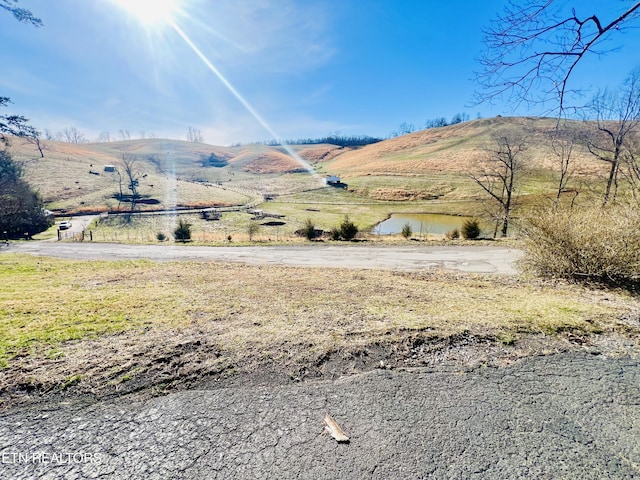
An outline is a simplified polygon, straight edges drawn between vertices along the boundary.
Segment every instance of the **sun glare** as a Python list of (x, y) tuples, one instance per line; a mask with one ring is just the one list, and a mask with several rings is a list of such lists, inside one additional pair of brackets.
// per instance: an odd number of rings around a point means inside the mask
[(117, 4), (131, 15), (137, 18), (144, 26), (154, 26), (171, 23), (174, 15), (178, 9), (180, 0), (114, 0)]

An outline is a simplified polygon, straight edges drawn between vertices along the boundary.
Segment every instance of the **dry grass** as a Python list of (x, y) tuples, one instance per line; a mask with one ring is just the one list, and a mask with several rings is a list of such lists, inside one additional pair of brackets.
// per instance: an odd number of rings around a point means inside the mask
[(527, 334), (554, 335), (568, 331), (581, 336), (607, 331), (628, 332), (630, 327), (621, 319), (638, 309), (637, 301), (622, 293), (604, 293), (570, 285), (540, 283), (476, 276), (459, 276), (436, 273), (412, 274), (377, 271), (251, 266), (209, 263), (87, 262), (5, 255), (0, 256), (0, 317), (3, 327), (0, 337), (0, 393), (28, 389), (41, 391), (63, 387), (73, 377), (75, 387), (99, 391), (119, 388), (122, 383), (136, 379), (147, 386), (171, 382), (182, 382), (230, 371), (250, 371), (276, 365), (298, 371), (310, 367), (333, 352), (366, 351), (377, 346), (391, 353), (398, 344), (467, 335), (511, 342)]
[(288, 155), (278, 152), (273, 152), (271, 153), (261, 154), (246, 164), (243, 168), (244, 171), (255, 174), (262, 174), (285, 173), (297, 172), (305, 169), (302, 166)]
[[(466, 175), (470, 172), (476, 162), (487, 155), (487, 148), (493, 147), (491, 136), (507, 130), (528, 137), (531, 147), (524, 155), (528, 167), (548, 169), (552, 167), (550, 160), (552, 154), (548, 146), (548, 135), (553, 129), (555, 124), (553, 119), (530, 118), (492, 118), (472, 121), (447, 127), (423, 130), (341, 154), (327, 165), (327, 169), (346, 178), (373, 175), (457, 174)], [(580, 173), (591, 174), (601, 171), (602, 168), (585, 149), (576, 149), (574, 154), (576, 162), (580, 167)]]
[[(247, 145), (236, 147), (219, 147), (174, 140), (146, 139), (83, 145), (47, 142), (46, 158), (40, 160), (33, 145), (15, 142), (13, 154), (25, 165), (26, 177), (44, 196), (48, 208), (66, 210), (69, 214), (127, 209), (129, 204), (119, 205), (112, 195), (119, 190), (117, 174), (102, 171), (104, 164), (118, 164), (124, 152), (138, 155), (140, 169), (145, 175), (140, 181), (140, 193), (157, 204), (138, 204), (139, 209), (156, 210), (165, 208), (234, 205), (260, 202), (264, 194), (284, 196), (278, 200), (280, 205), (296, 199), (285, 195), (301, 191), (297, 198), (312, 204), (318, 196), (312, 190), (318, 186), (318, 179), (308, 175), (287, 173), (302, 168), (280, 148), (263, 145)], [(546, 135), (556, 126), (553, 119), (519, 118), (495, 118), (477, 120), (447, 127), (426, 130), (355, 149), (324, 145), (299, 145), (292, 147), (302, 156), (314, 164), (320, 175), (335, 174), (342, 176), (349, 185), (349, 192), (335, 193), (328, 201), (333, 204), (344, 203), (340, 208), (347, 211), (363, 229), (370, 228), (393, 212), (420, 209), (424, 212), (482, 215), (485, 211), (478, 201), (485, 196), (468, 175), (471, 164), (486, 153), (493, 134), (509, 130), (526, 134), (530, 139), (531, 147), (525, 154), (532, 173), (521, 197), (523, 208), (553, 192), (556, 182)], [(594, 161), (591, 155), (576, 148), (575, 161), (579, 168), (575, 180), (589, 185), (589, 191), (601, 182), (593, 176), (606, 165)], [(226, 167), (204, 167), (201, 159), (212, 153), (227, 160)], [(295, 206), (283, 206), (282, 213), (292, 213), (291, 223), (299, 224), (305, 220), (306, 214)], [(322, 225), (329, 228), (334, 219), (329, 217)], [(585, 190), (580, 199), (591, 195)], [(384, 208), (379, 206), (380, 201), (388, 203)], [(365, 202), (377, 204), (364, 207)]]
[(523, 264), (537, 275), (549, 278), (562, 278), (577, 281), (593, 281), (616, 286), (623, 286), (638, 291), (640, 287), (640, 216), (636, 205), (615, 204), (606, 208), (596, 207), (553, 210), (536, 210), (525, 224), (525, 239), (526, 253)]

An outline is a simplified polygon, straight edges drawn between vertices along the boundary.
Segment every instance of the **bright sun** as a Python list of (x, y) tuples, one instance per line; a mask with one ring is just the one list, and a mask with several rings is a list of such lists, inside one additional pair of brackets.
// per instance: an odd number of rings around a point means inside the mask
[(179, 6), (180, 0), (114, 0), (117, 4), (131, 15), (137, 18), (146, 26), (155, 26), (170, 23)]

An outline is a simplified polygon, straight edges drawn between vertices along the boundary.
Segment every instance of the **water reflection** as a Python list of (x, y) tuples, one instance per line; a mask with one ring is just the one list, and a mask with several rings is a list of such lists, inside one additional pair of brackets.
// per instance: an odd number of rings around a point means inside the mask
[(443, 235), (455, 229), (461, 229), (462, 225), (466, 219), (471, 217), (440, 214), (392, 214), (390, 218), (380, 223), (373, 229), (373, 233), (381, 235), (396, 234), (401, 232), (405, 224), (410, 224), (414, 236), (424, 235), (428, 234)]

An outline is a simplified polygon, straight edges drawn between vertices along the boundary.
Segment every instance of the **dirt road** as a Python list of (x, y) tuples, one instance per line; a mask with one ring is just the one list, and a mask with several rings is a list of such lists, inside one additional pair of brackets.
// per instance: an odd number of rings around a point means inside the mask
[[(532, 479), (631, 479), (640, 477), (640, 365), (638, 361), (574, 353), (524, 359), (507, 368), (447, 369), (403, 371), (380, 370), (331, 381), (319, 381), (279, 386), (249, 386), (178, 392), (155, 398), (124, 398), (92, 405), (73, 402), (0, 415), (0, 478), (242, 479), (247, 478), (311, 479)], [(321, 433), (325, 413), (330, 412), (351, 440), (342, 444)]]
[(478, 246), (396, 246), (341, 245), (314, 244), (295, 246), (212, 247), (167, 245), (132, 245), (97, 243), (35, 242), (17, 242), (0, 251), (76, 259), (148, 259), (156, 261), (178, 261), (183, 260), (237, 262), (252, 264), (293, 265), (298, 266), (406, 270), (437, 269), (474, 273), (516, 274), (516, 260), (521, 256), (521, 252), (513, 248)]

